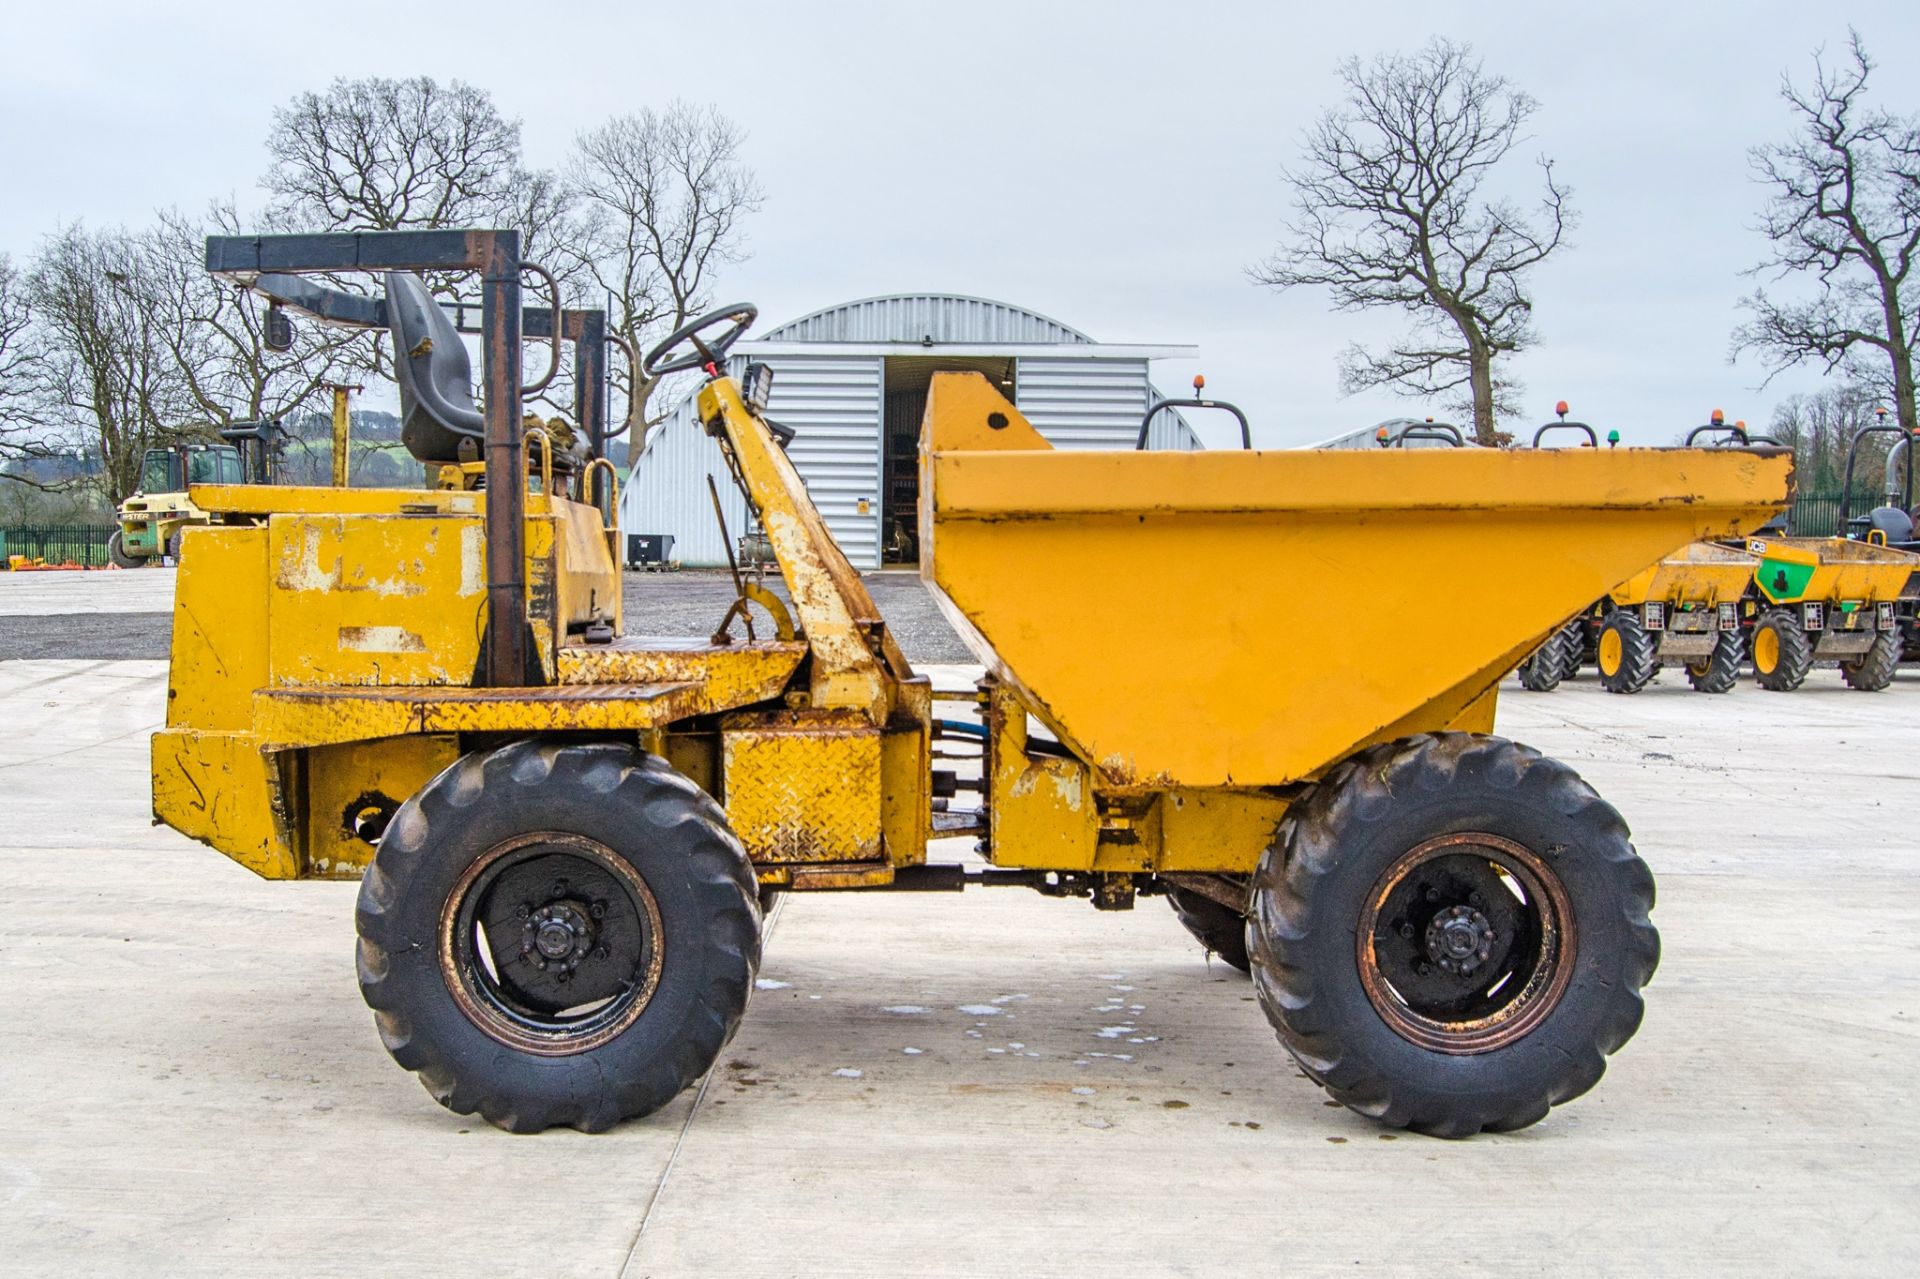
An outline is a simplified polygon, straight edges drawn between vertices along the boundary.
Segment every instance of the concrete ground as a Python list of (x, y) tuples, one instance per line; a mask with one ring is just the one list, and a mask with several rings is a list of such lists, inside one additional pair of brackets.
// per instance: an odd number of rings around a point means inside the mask
[[(1913, 1273), (1920, 1264), (1920, 1119), (1913, 1104), (1920, 1053), (1920, 678), (1907, 671), (1884, 694), (1853, 694), (1824, 670), (1799, 694), (1693, 695), (1670, 676), (1635, 698), (1605, 696), (1588, 676), (1547, 695), (1505, 694), (1500, 730), (1570, 761), (1625, 813), (1659, 880), (1664, 955), (1642, 1028), (1595, 1091), (1523, 1133), (1450, 1144), (1384, 1131), (1332, 1104), (1283, 1057), (1241, 976), (1207, 961), (1158, 901), (1118, 916), (1020, 891), (788, 898), (774, 918), (759, 992), (716, 1071), (664, 1113), (599, 1136), (512, 1137), (441, 1110), (382, 1050), (352, 978), (352, 885), (268, 883), (149, 821), (145, 739), (164, 714), (165, 666), (152, 660), (0, 660), (0, 977), (12, 1035), (0, 1057), (0, 1274), (1054, 1275), (1389, 1272)], [(21, 622), (0, 574), (0, 641)]]

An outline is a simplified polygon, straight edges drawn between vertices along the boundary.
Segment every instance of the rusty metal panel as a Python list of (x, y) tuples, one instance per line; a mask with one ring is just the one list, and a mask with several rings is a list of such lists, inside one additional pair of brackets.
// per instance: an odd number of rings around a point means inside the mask
[(878, 729), (844, 714), (829, 717), (769, 716), (722, 731), (722, 761), (726, 807), (730, 824), (755, 862), (864, 862), (882, 857), (881, 735)]
[(155, 733), (150, 744), (153, 810), (156, 820), (221, 852), (266, 879), (298, 878), (300, 868), (279, 769), (272, 758), (262, 753), (260, 739), (252, 734), (169, 729)]
[(400, 805), (459, 757), (458, 740), (451, 735), (401, 737), (321, 748), (305, 752), (305, 801), (300, 818), (305, 831), (302, 878), (357, 879), (371, 859), (380, 833)]
[(486, 606), (485, 530), (480, 516), (312, 515), (273, 516), (269, 522), (270, 683), (276, 685), (463, 685), (474, 676)]
[(427, 686), (266, 689), (255, 695), (255, 718), (262, 736), (272, 749), (332, 744), (411, 734), (490, 732), (522, 733), (596, 731), (639, 733), (657, 729), (700, 712), (700, 689), (690, 684), (559, 686), (509, 689), (440, 688)]
[(560, 650), (559, 682), (564, 685), (693, 683), (699, 685), (704, 695), (704, 713), (731, 710), (779, 697), (807, 651), (805, 642), (769, 640), (718, 646), (698, 639), (622, 636), (604, 645), (571, 645)]

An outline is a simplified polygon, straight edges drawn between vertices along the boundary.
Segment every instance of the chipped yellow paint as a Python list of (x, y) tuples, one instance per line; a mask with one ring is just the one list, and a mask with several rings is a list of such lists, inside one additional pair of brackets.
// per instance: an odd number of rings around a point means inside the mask
[(1000, 866), (1084, 871), (1092, 868), (1098, 836), (1099, 818), (1086, 765), (1079, 760), (1028, 754), (1027, 710), (1024, 701), (1009, 686), (994, 685), (988, 711), (991, 768), (989, 785), (990, 859)]
[(151, 745), (151, 771), (153, 810), (156, 820), (212, 847), (267, 879), (298, 878), (301, 868), (288, 822), (277, 763), (261, 751), (259, 739), (253, 734), (169, 728), (154, 734)]
[(719, 646), (695, 639), (626, 636), (604, 645), (570, 645), (560, 650), (559, 679), (564, 686), (615, 683), (696, 683), (703, 689), (705, 711), (722, 711), (779, 698), (808, 649), (804, 643), (768, 641)]
[(254, 698), (256, 724), (268, 748), (281, 750), (412, 734), (461, 733), (641, 732), (666, 726), (696, 713), (702, 700), (699, 687), (689, 684), (561, 686), (504, 690), (422, 686), (279, 688), (259, 691)]
[[(1081, 758), (1097, 761), (1103, 788), (1270, 787), (1309, 778), (1368, 743), (1453, 723), (1554, 627), (1634, 572), (1689, 542), (1755, 528), (1786, 503), (1792, 464), (1785, 452), (1706, 450), (1057, 451), (979, 374), (934, 374), (924, 429), (922, 574), (957, 615), (977, 656), (1053, 726)], [(1405, 660), (1409, 617), (1432, 617), (1436, 601), (1448, 601), (1444, 622), (1428, 629), (1415, 660)], [(1122, 618), (1125, 645), (1107, 638)]]
[(1608, 593), (1616, 605), (1635, 607), (1650, 601), (1706, 607), (1739, 600), (1751, 580), (1757, 561), (1751, 554), (1712, 542), (1695, 542), (1643, 569)]
[(304, 752), (306, 833), (303, 877), (312, 878), (357, 879), (373, 856), (374, 845), (354, 830), (353, 821), (365, 809), (391, 816), (398, 806), (459, 757), (458, 738), (444, 735), (419, 735), (317, 748)]

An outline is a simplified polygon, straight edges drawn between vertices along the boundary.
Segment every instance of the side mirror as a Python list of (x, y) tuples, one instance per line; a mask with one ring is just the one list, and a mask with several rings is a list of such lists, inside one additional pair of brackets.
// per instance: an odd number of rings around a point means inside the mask
[(292, 320), (280, 303), (276, 301), (270, 303), (265, 316), (263, 338), (264, 344), (268, 350), (278, 353), (285, 353), (292, 348), (294, 340), (294, 329)]

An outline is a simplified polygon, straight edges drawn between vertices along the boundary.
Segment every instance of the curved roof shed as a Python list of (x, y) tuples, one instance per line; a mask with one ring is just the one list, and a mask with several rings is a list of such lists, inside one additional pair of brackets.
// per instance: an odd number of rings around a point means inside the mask
[[(955, 294), (912, 293), (860, 299), (810, 313), (741, 342), (731, 357), (736, 369), (748, 360), (771, 365), (774, 377), (768, 416), (796, 431), (788, 452), (851, 563), (864, 570), (916, 559), (917, 442), (930, 378), (935, 371), (974, 370), (994, 380), (1051, 443), (1060, 448), (1133, 448), (1141, 417), (1158, 394), (1148, 382), (1149, 360), (1195, 356), (1192, 346), (1104, 344), (1046, 315), (1004, 302)], [(672, 535), (674, 557), (687, 566), (724, 566), (726, 558), (705, 480), (710, 473), (720, 487), (729, 533), (737, 537), (749, 524), (745, 503), (731, 483), (716, 446), (699, 428), (689, 396), (652, 430), (634, 462), (620, 506), (624, 532)], [(1155, 419), (1153, 447), (1197, 449), (1201, 443), (1179, 414), (1168, 410)]]

